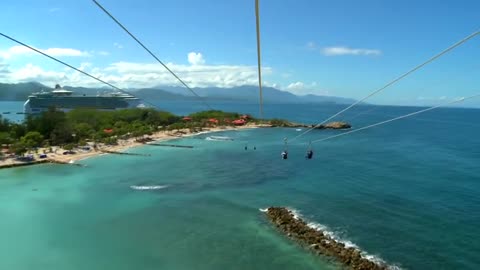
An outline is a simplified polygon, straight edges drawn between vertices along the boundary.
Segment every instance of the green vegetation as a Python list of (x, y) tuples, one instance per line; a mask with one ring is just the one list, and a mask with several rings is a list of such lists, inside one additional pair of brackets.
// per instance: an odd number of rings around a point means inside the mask
[(218, 119), (219, 121), (223, 121), (226, 119), (228, 120), (232, 120), (237, 119), (241, 117), (241, 115), (237, 113), (225, 112), (217, 110), (210, 110), (208, 111), (204, 111), (191, 114), (190, 116), (193, 120), (198, 121), (212, 119)]
[(281, 119), (272, 119), (271, 121), (270, 119), (270, 124), (275, 127), (287, 127), (291, 126), (291, 123), (289, 121)]
[[(201, 130), (201, 128), (218, 125), (230, 125), (231, 121), (240, 118), (241, 114), (210, 110), (191, 114), (188, 119), (165, 112), (152, 109), (130, 109), (114, 111), (99, 111), (91, 109), (76, 109), (66, 113), (52, 108), (40, 115), (27, 117), (23, 123), (12, 123), (0, 117), (0, 145), (9, 146), (11, 152), (21, 154), (38, 147), (61, 146), (65, 149), (71, 149), (78, 145), (85, 145), (88, 141), (105, 143), (111, 145), (117, 144), (117, 139), (133, 138), (151, 134), (160, 130), (174, 130), (189, 129), (193, 131)], [(215, 119), (219, 121), (210, 120)]]

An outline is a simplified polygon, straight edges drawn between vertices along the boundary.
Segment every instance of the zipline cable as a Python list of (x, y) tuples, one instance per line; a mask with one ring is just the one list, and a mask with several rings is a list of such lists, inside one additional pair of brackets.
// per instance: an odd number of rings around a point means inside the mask
[(341, 114), (371, 97), (384, 90), (390, 86), (393, 85), (404, 78), (420, 69), (430, 63), (434, 61), (450, 51), (458, 47), (479, 34), (480, 34), (480, 31), (476, 31), (457, 42), (424, 62), (398, 77), (391, 81), (382, 87), (372, 92), (363, 98), (355, 102), (349, 106), (342, 110), (338, 112), (311, 128), (291, 139), (293, 141), (299, 138), (309, 132), (318, 127), (337, 116)]
[(256, 24), (256, 28), (257, 46), (257, 52), (258, 68), (258, 72), (259, 92), (259, 98), (260, 114), (260, 118), (263, 119), (263, 100), (262, 85), (261, 64), (261, 56), (260, 35), (260, 25), (259, 4), (259, 0), (256, 0), (255, 3)]
[(322, 142), (328, 140), (339, 137), (343, 136), (367, 129), (385, 124), (395, 121), (413, 116), (419, 114), (436, 109), (442, 107), (457, 103), (462, 102), (466, 100), (471, 99), (476, 97), (480, 97), (480, 94), (476, 94), (471, 96), (462, 98), (446, 103), (445, 103), (431, 107), (421, 110), (400, 116), (373, 124), (356, 129), (350, 131), (335, 135), (320, 139), (312, 141), (310, 142), (313, 143)]
[[(36, 52), (57, 62), (68, 67), (89, 77), (95, 80), (111, 87), (121, 92), (134, 96), (136, 96), (112, 84), (94, 76), (69, 64), (65, 62), (47, 54), (38, 49), (37, 49), (18, 40), (3, 33), (0, 33), (0, 35), (8, 39), (29, 49)], [(142, 101), (158, 109), (158, 106), (143, 99), (142, 100)]]
[(123, 25), (109, 12), (97, 1), (95, 0), (91, 0), (106, 14), (132, 38), (155, 59), (169, 72), (184, 86), (200, 100), (205, 106), (211, 110), (213, 110), (213, 108), (205, 101), (203, 97), (200, 96), (191, 88), (178, 76), (165, 64), (152, 52), (139, 40)]

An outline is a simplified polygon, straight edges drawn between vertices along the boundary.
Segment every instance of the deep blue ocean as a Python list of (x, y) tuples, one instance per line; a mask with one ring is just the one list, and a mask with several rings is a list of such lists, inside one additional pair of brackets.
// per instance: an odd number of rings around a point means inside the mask
[[(131, 152), (151, 154), (151, 157), (106, 155), (80, 161), (85, 167), (46, 165), (0, 170), (0, 269), (101, 269), (105, 270), (134, 269), (338, 269), (338, 265), (328, 259), (316, 256), (278, 232), (271, 226), (259, 209), (271, 206), (286, 206), (296, 210), (307, 220), (332, 232), (338, 238), (357, 246), (367, 254), (403, 269), (480, 269), (480, 138), (480, 110), (445, 108), (313, 145), (315, 155), (313, 160), (305, 160), (304, 155), (309, 141), (344, 132), (340, 130), (315, 130), (288, 145), (289, 160), (280, 160), (284, 137), (292, 138), (301, 133), (294, 129), (270, 128), (220, 132), (214, 135), (232, 137), (235, 141), (214, 141), (206, 139), (210, 134), (176, 140), (178, 144), (193, 145), (194, 149), (186, 149), (146, 146), (130, 149)], [(343, 108), (338, 105), (283, 105), (265, 104), (265, 118), (277, 117), (305, 123), (317, 123)], [(414, 107), (382, 107), (360, 106), (335, 120), (348, 121), (356, 128), (418, 110)], [(258, 105), (226, 103), (211, 104), (214, 108), (258, 115)], [(181, 115), (203, 108), (199, 105), (186, 102), (160, 104), (165, 109)], [(131, 185), (155, 185), (166, 187), (156, 190), (134, 190)], [(0, 112), (7, 105), (0, 103)]]

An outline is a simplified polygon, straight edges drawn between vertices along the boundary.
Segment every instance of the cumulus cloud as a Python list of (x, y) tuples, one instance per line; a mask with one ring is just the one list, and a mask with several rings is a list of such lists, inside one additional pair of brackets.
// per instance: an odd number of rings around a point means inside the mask
[[(151, 63), (127, 62), (114, 62), (105, 67), (101, 67), (95, 66), (91, 63), (82, 63), (79, 68), (105, 81), (122, 88), (135, 88), (150, 87), (162, 85), (181, 85), (161, 64)], [(256, 66), (233, 65), (198, 65), (198, 58), (197, 65), (182, 65), (171, 63), (165, 64), (171, 69), (184, 81), (191, 87), (223, 87), (227, 88), (244, 85), (254, 85), (258, 83), (257, 70)], [(54, 85), (57, 83), (75, 86), (81, 86), (92, 87), (103, 86), (102, 84), (77, 72), (66, 68), (61, 72), (43, 69), (42, 67), (29, 64), (21, 68), (14, 70), (9, 74), (7, 81), (11, 82), (30, 81), (37, 81), (49, 85)], [(263, 67), (263, 74), (268, 76), (273, 71), (268, 67)]]
[(50, 71), (46, 71), (39, 67), (32, 64), (28, 64), (22, 68), (11, 72), (11, 76), (14, 81), (18, 82), (33, 81), (37, 81), (41, 82), (45, 81), (50, 82), (57, 80), (63, 81), (66, 77), (66, 74), (63, 72)]
[(203, 60), (203, 55), (201, 53), (191, 52), (188, 55), (188, 62), (192, 65), (203, 65), (205, 62), (204, 58)]
[(325, 90), (320, 90), (319, 91), (317, 82), (313, 82), (309, 84), (299, 81), (295, 82), (293, 82), (288, 85), (284, 90), (286, 90), (295, 94), (300, 95), (312, 94), (321, 95), (329, 95), (329, 92)]
[(288, 90), (303, 90), (305, 88), (305, 84), (303, 82), (297, 81), (298, 82), (291, 83), (285, 88)]
[[(90, 56), (89, 52), (81, 51), (76, 49), (68, 48), (53, 48), (43, 49), (35, 48), (42, 52), (52, 56), (72, 56), (77, 57), (86, 56)], [(31, 55), (37, 53), (32, 50), (23, 46), (18, 45), (9, 48), (6, 50), (0, 52), (0, 57), (8, 59), (14, 56), (21, 55)]]
[(380, 55), (382, 52), (380, 50), (374, 49), (370, 49), (352, 48), (340, 46), (336, 47), (328, 47), (322, 48), (321, 53), (327, 56), (333, 56), (352, 55)]

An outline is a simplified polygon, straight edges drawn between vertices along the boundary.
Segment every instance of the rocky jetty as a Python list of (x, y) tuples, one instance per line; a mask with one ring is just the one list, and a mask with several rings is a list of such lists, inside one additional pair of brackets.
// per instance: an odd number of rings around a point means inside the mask
[(343, 122), (332, 122), (321, 125), (317, 127), (314, 128), (318, 129), (347, 129), (351, 128), (351, 125), (349, 123)]
[(311, 125), (296, 123), (283, 120), (277, 120), (275, 121), (271, 121), (271, 127), (282, 127), (301, 128), (305, 128), (326, 129), (348, 129), (352, 126), (348, 123), (339, 121), (326, 123), (326, 124), (319, 125), (317, 126), (313, 124)]
[(343, 264), (348, 268), (356, 270), (369, 270), (388, 269), (388, 265), (381, 265), (362, 257), (359, 250), (352, 247), (347, 247), (342, 243), (337, 241), (320, 230), (315, 229), (308, 226), (307, 223), (300, 219), (295, 217), (291, 211), (282, 207), (271, 207), (267, 209), (266, 214), (269, 219), (277, 228), (288, 236), (296, 240), (300, 243), (307, 246), (316, 253), (334, 258)]

